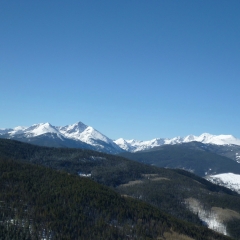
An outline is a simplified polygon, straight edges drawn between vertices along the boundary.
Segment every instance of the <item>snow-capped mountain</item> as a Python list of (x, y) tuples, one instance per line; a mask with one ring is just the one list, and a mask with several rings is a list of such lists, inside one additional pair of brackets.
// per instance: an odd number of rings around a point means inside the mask
[(163, 144), (167, 144), (165, 142), (165, 139), (159, 138), (154, 139), (149, 141), (140, 141), (132, 139), (133, 140), (125, 140), (122, 138), (121, 138), (114, 141), (118, 146), (127, 151), (132, 152), (147, 150), (147, 149), (163, 145)]
[(101, 141), (115, 146), (115, 144), (113, 144), (113, 141), (90, 126), (86, 126), (86, 125), (80, 122), (77, 123), (72, 125), (68, 125), (64, 127), (58, 127), (59, 130), (61, 134), (68, 138), (82, 141), (91, 145), (98, 145), (97, 141)]
[(240, 139), (238, 139), (231, 135), (212, 135), (208, 133), (204, 133), (199, 136), (190, 135), (184, 138), (183, 141), (184, 142), (189, 142), (194, 141), (201, 142), (207, 144), (225, 145), (232, 144), (236, 145), (240, 145)]
[(222, 173), (224, 174), (220, 174), (207, 176), (205, 178), (213, 183), (226, 187), (230, 189), (239, 193), (240, 195), (240, 176), (239, 174), (229, 173)]
[(12, 129), (1, 129), (0, 131), (0, 135), (8, 134), (9, 136), (13, 136), (22, 134), (26, 137), (33, 137), (41, 135), (47, 133), (54, 133), (59, 134), (58, 130), (53, 126), (49, 123), (42, 123), (38, 124), (35, 124), (29, 127), (25, 127), (19, 126)]
[[(54, 126), (49, 123), (43, 123), (35, 124), (29, 127), (25, 127), (19, 126), (12, 129), (11, 128), (5, 129), (0, 129), (0, 137), (3, 138), (15, 139), (21, 141), (47, 146), (62, 147), (74, 147), (85, 148), (115, 154), (124, 151), (134, 152), (147, 150), (150, 149), (167, 144), (171, 144), (188, 143), (194, 141), (200, 142), (205, 144), (226, 145), (236, 145), (240, 146), (240, 140), (231, 135), (212, 135), (208, 133), (204, 133), (199, 136), (189, 135), (185, 137), (163, 138), (157, 138), (147, 141), (131, 140), (127, 140), (120, 138), (114, 141), (109, 138), (92, 127), (88, 126), (81, 122), (78, 122), (74, 124), (65, 126)], [(240, 162), (240, 157), (236, 154), (235, 159)]]
[(86, 125), (80, 122), (74, 124), (61, 127), (54, 126), (49, 123), (45, 123), (35, 124), (29, 127), (21, 127), (19, 126), (12, 129), (0, 129), (0, 138), (6, 138), (13, 139), (45, 146), (62, 147), (74, 147), (85, 148), (114, 154), (124, 151), (110, 139), (92, 127)]
[(166, 144), (171, 144), (186, 143), (194, 141), (200, 142), (205, 144), (226, 145), (240, 145), (240, 139), (238, 139), (231, 135), (212, 135), (208, 133), (204, 133), (199, 136), (189, 135), (183, 138), (182, 137), (166, 138), (157, 138), (152, 140), (146, 141), (130, 140), (126, 140), (122, 138), (120, 138), (114, 141), (118, 146), (127, 151), (134, 152), (146, 150)]
[(35, 124), (29, 127), (24, 129), (25, 128), (19, 129), (21, 130), (15, 133), (11, 133), (11, 135), (13, 135), (21, 133), (25, 135), (25, 137), (29, 138), (30, 137), (34, 137), (48, 133), (55, 134), (60, 138), (62, 137), (62, 136), (56, 128), (49, 123), (42, 123), (38, 124)]
[(122, 149), (109, 138), (104, 135), (92, 127), (86, 125), (81, 122), (80, 122), (62, 127), (58, 127), (59, 132), (65, 137), (71, 139), (78, 141), (81, 141), (95, 147), (97, 151), (101, 151), (103, 149), (108, 150), (105, 152), (113, 153), (117, 153), (123, 151)]

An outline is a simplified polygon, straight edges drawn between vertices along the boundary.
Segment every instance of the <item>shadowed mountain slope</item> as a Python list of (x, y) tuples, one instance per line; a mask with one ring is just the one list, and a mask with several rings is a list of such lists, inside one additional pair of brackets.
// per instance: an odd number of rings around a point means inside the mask
[(172, 145), (165, 145), (151, 149), (151, 150), (133, 153), (124, 153), (120, 154), (121, 156), (140, 162), (160, 167), (175, 168), (185, 169), (194, 173), (200, 176), (202, 176), (230, 172), (240, 174), (240, 164), (233, 160), (224, 156), (217, 154), (205, 149), (205, 144), (194, 142), (187, 143)]

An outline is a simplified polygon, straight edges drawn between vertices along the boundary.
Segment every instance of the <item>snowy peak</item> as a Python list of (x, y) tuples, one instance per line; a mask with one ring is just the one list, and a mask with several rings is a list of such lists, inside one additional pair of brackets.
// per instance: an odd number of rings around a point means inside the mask
[(92, 145), (93, 145), (99, 144), (95, 142), (97, 141), (101, 141), (104, 142), (108, 144), (112, 144), (113, 142), (112, 140), (108, 138), (104, 135), (90, 126), (88, 126), (82, 123), (83, 122), (79, 122), (72, 125), (68, 125), (64, 127), (59, 127), (59, 132), (60, 130), (61, 134), (68, 138), (76, 140), (79, 140)]
[(122, 138), (115, 140), (114, 142), (118, 145), (123, 149), (127, 151), (133, 152), (146, 150), (151, 148), (163, 145), (165, 140), (160, 138), (153, 139), (149, 141), (140, 141), (132, 139), (133, 140), (125, 140)]
[(171, 139), (166, 138), (165, 140), (164, 138), (164, 144), (177, 144), (182, 142), (183, 140), (183, 138), (179, 137), (175, 137)]
[(24, 137), (33, 137), (41, 135), (47, 133), (55, 133), (59, 134), (58, 130), (53, 126), (49, 123), (42, 123), (38, 124), (35, 124), (29, 127), (25, 127), (19, 126), (12, 129), (2, 129), (0, 132), (1, 136), (3, 134), (7, 134), (10, 136), (14, 136), (22, 134), (26, 136)]
[(207, 144), (225, 145), (231, 144), (240, 145), (240, 140), (231, 135), (212, 135), (208, 133), (204, 133), (199, 136), (190, 135), (184, 138), (183, 142), (189, 142), (194, 141), (201, 142)]
[(24, 132), (24, 130), (28, 127), (17, 126), (19, 127), (14, 127), (16, 128), (12, 129), (11, 134), (20, 134)]
[(62, 135), (69, 139), (70, 139), (83, 142), (95, 147), (96, 151), (104, 151), (110, 153), (118, 153), (124, 151), (120, 147), (109, 138), (104, 135), (92, 127), (86, 125), (81, 122), (79, 122), (72, 125), (70, 125), (63, 127), (59, 127), (59, 131), (60, 131)]
[(122, 138), (113, 141), (123, 149), (127, 151), (134, 152), (147, 150), (152, 148), (160, 146), (166, 144), (175, 144), (183, 142), (181, 137), (176, 137), (171, 139), (165, 138), (157, 138), (147, 141), (140, 141), (132, 139), (133, 140), (125, 140)]
[(183, 140), (183, 142), (188, 142), (195, 141), (196, 137), (197, 136), (191, 135), (186, 136)]
[(79, 134), (83, 132), (88, 126), (84, 124), (81, 122), (77, 122), (77, 123), (70, 125), (69, 125), (62, 127), (58, 127), (61, 133), (62, 131), (64, 134), (68, 134), (70, 135), (75, 133)]
[(120, 147), (126, 151), (134, 152), (135, 150), (134, 144), (134, 140), (125, 140), (122, 138), (120, 138), (114, 141), (119, 147)]
[(10, 133), (14, 135), (15, 134), (20, 134), (24, 132), (24, 130), (28, 127), (17, 126), (19, 127), (12, 128), (14, 129), (10, 128), (4, 129), (0, 129), (0, 135), (6, 134), (10, 134)]
[(53, 126), (49, 123), (42, 123), (38, 124), (35, 124), (28, 128), (22, 130), (22, 131), (25, 135), (27, 137), (33, 137), (41, 135), (48, 133), (54, 133), (58, 135), (60, 135), (58, 130)]

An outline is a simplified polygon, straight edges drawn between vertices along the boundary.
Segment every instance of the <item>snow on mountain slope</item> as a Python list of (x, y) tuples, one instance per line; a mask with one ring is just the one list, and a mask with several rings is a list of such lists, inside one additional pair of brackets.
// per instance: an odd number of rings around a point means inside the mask
[(87, 143), (93, 144), (94, 145), (96, 140), (99, 140), (109, 144), (110, 143), (113, 141), (111, 140), (104, 135), (99, 132), (93, 128), (89, 126), (90, 127), (88, 127), (79, 135), (79, 139)]
[(141, 151), (149, 149), (166, 144), (171, 144), (186, 143), (194, 141), (201, 142), (205, 144), (227, 145), (231, 144), (240, 145), (240, 139), (235, 138), (231, 135), (213, 135), (206, 133), (204, 133), (199, 136), (189, 135), (183, 138), (181, 137), (176, 137), (171, 139), (167, 138), (157, 138), (149, 141), (127, 140), (121, 138), (114, 141), (117, 145), (118, 145), (123, 149), (127, 151), (134, 152)]
[(1, 127), (0, 131), (0, 135), (6, 134), (11, 131), (14, 130), (10, 128), (6, 129), (2, 129)]
[(57, 128), (61, 133), (67, 137), (74, 139), (79, 139), (79, 136), (88, 126), (84, 124), (81, 122), (77, 122), (77, 123), (70, 125), (69, 125), (62, 127), (57, 127)]
[(226, 187), (230, 189), (239, 193), (240, 195), (240, 175), (231, 173), (222, 173), (224, 174), (220, 174), (207, 176), (205, 178), (213, 183)]
[(127, 141), (131, 141), (129, 140), (125, 140), (122, 138), (120, 138), (114, 141), (119, 147), (120, 147), (125, 150), (130, 152), (134, 152), (135, 149), (133, 145), (132, 145)]
[[(48, 133), (53, 133), (57, 134), (61, 139), (61, 135), (57, 129), (49, 123), (41, 123), (39, 124), (35, 124), (30, 127), (23, 130), (22, 130), (24, 133), (26, 137), (34, 137)], [(12, 132), (11, 134), (13, 134)]]
[(221, 145), (231, 144), (240, 145), (240, 140), (231, 135), (212, 135), (208, 133), (204, 133), (199, 136), (195, 136), (191, 135), (188, 136), (183, 139), (183, 142), (188, 142), (195, 141), (204, 143), (208, 143), (212, 144)]
[(77, 140), (80, 140), (87, 143), (93, 143), (93, 140), (100, 140), (104, 142), (109, 143), (111, 142), (111, 140), (93, 128), (84, 124), (80, 122), (77, 123), (72, 125), (69, 125), (64, 127), (60, 127), (59, 130), (65, 137)]
[(157, 138), (147, 141), (140, 141), (132, 139), (133, 140), (126, 140), (122, 138), (118, 139), (114, 141), (118, 146), (125, 150), (130, 152), (134, 152), (146, 150), (156, 147), (166, 144), (175, 144), (180, 143), (184, 140), (180, 137), (176, 137), (171, 139), (165, 138)]
[(47, 133), (55, 133), (59, 135), (60, 134), (58, 130), (53, 126), (49, 123), (41, 123), (39, 124), (35, 124), (29, 127), (25, 127), (19, 126), (12, 129), (1, 129), (0, 132), (1, 135), (6, 134), (10, 135), (8, 136), (13, 136), (17, 135), (22, 134), (26, 137), (33, 137), (41, 135)]
[(99, 142), (103, 142), (104, 143), (109, 144), (116, 148), (116, 149), (119, 148), (113, 141), (101, 133), (90, 126), (88, 126), (80, 122), (79, 122), (72, 125), (68, 125), (64, 127), (60, 127), (58, 128), (62, 135), (63, 135), (68, 138), (81, 141), (89, 144), (94, 146), (98, 146), (100, 145)]
[(28, 128), (27, 127), (19, 126), (15, 127), (13, 130), (12, 128), (11, 134), (19, 134), (24, 133), (24, 130)]
[(147, 149), (163, 145), (164, 143), (165, 145), (165, 140), (160, 138), (157, 138), (149, 141), (145, 141), (131, 140), (125, 140), (121, 138), (114, 141), (117, 145), (118, 145), (123, 149), (127, 151), (133, 152), (147, 150)]
[(225, 225), (221, 218), (219, 213), (216, 211), (214, 211), (214, 208), (210, 209), (207, 209), (207, 208), (203, 206), (199, 200), (192, 198), (188, 198), (185, 203), (189, 210), (198, 215), (198, 216), (207, 226), (209, 228), (213, 230), (221, 233), (225, 235), (227, 235), (227, 230)]
[(24, 130), (28, 127), (17, 126), (19, 127), (12, 128), (14, 129), (10, 128), (4, 129), (0, 129), (0, 135), (7, 134), (8, 134), (8, 133), (13, 135), (16, 134), (20, 134), (24, 132)]
[(239, 153), (236, 153), (236, 160), (239, 164), (240, 162), (240, 157)]

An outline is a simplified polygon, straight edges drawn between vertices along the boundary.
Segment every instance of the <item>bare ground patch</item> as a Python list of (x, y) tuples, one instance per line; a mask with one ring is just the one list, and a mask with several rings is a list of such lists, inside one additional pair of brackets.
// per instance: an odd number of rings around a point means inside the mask
[(166, 180), (171, 180), (168, 178), (162, 177), (158, 174), (142, 174), (143, 177), (148, 179), (149, 180), (155, 181)]
[(141, 184), (145, 182), (147, 181), (145, 180), (155, 181), (170, 180), (169, 178), (161, 177), (157, 174), (143, 174), (143, 176), (147, 179), (139, 180), (129, 181), (128, 183), (122, 184), (121, 183), (120, 187), (127, 187), (132, 186), (137, 184)]
[(121, 184), (120, 186), (123, 187), (133, 186), (134, 185), (143, 183), (143, 181), (141, 180), (137, 180), (133, 181), (129, 181), (129, 182), (125, 184)]
[(189, 237), (185, 235), (180, 234), (175, 232), (165, 232), (164, 235), (164, 237), (158, 237), (157, 240), (194, 240), (194, 239)]
[(143, 177), (148, 178), (158, 177), (160, 175), (158, 174), (142, 174)]
[(169, 181), (171, 179), (162, 177), (158, 177), (156, 178), (151, 179), (149, 180), (155, 181), (168, 180)]
[(219, 220), (223, 222), (231, 220), (235, 218), (236, 219), (240, 219), (240, 214), (237, 212), (230, 209), (225, 209), (217, 207), (212, 207), (211, 210), (213, 212), (218, 216)]

